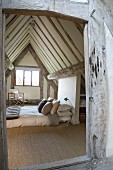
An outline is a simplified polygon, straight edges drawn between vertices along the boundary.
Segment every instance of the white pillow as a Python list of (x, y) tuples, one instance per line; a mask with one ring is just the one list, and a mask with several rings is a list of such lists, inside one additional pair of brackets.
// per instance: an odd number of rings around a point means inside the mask
[(61, 116), (65, 117), (70, 116), (72, 116), (72, 111), (71, 113), (68, 109), (68, 111), (64, 111), (60, 112), (62, 111), (57, 111), (58, 115)]
[(62, 122), (71, 121), (71, 117), (69, 116), (67, 117), (59, 117), (59, 121)]
[(60, 104), (60, 101), (56, 100), (53, 100), (52, 104), (52, 108), (50, 113), (53, 115), (53, 114), (57, 113), (58, 108)]
[(65, 104), (61, 104), (58, 109), (58, 111), (64, 111), (71, 110), (73, 107), (71, 105)]
[(55, 99), (50, 97), (46, 100), (49, 102), (51, 102)]

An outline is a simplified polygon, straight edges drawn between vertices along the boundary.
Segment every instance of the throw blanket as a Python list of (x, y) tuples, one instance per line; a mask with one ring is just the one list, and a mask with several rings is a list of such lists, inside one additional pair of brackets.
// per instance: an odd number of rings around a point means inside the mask
[(8, 119), (12, 119), (20, 117), (19, 116), (20, 110), (20, 106), (9, 106), (11, 107), (7, 107), (6, 110), (6, 118)]

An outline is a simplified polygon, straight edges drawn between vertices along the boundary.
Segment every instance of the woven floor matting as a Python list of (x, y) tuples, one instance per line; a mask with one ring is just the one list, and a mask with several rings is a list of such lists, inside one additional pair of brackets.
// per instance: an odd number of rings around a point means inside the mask
[(85, 140), (86, 133), (85, 124), (76, 125), (72, 125), (66, 126), (66, 124), (63, 124), (59, 126), (49, 127), (27, 127), (15, 128), (7, 129), (8, 149), (8, 154), (9, 168), (13, 168), (20, 167), (35, 165), (53, 162), (55, 161), (67, 159), (76, 157), (81, 156), (86, 154), (86, 147), (85, 149), (86, 142), (86, 138)]

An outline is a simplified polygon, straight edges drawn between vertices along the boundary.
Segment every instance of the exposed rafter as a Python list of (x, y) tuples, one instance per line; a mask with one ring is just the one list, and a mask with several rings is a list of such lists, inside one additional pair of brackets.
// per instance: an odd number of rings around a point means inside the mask
[(50, 17), (47, 17), (47, 18), (56, 31), (60, 36), (61, 38), (69, 49), (77, 61), (80, 62), (79, 58), (77, 56), (69, 44), (65, 39), (64, 37), (54, 23)]
[[(16, 67), (25, 55), (28, 51), (28, 50), (27, 46), (19, 55), (15, 61), (13, 63), (14, 67)], [(6, 77), (6, 79), (9, 77), (12, 71), (8, 69), (7, 69), (5, 73)]]
[(74, 76), (80, 74), (81, 74), (85, 71), (84, 64), (83, 62), (78, 63), (80, 64), (76, 64), (72, 66), (58, 71), (54, 73), (47, 76), (49, 80), (59, 79), (62, 78)]
[(14, 30), (10, 32), (10, 34), (7, 33), (7, 26), (6, 29), (6, 33), (8, 34), (8, 38), (7, 36), (5, 43), (5, 46), (7, 46), (7, 45), (19, 32), (23, 27), (25, 25), (27, 25), (25, 24), (29, 21), (30, 17), (31, 16), (27, 16), (22, 19), (24, 20), (20, 20), (22, 21), (17, 25), (19, 26), (15, 25), (15, 29)]
[(74, 23), (81, 34), (83, 37), (83, 29), (80, 24), (75, 22), (76, 23)]
[(45, 47), (48, 52), (49, 52), (56, 64), (57, 69), (61, 69), (62, 68), (60, 64), (57, 60), (54, 53), (53, 54), (53, 50), (52, 52), (48, 45), (47, 43), (46, 45), (46, 43), (42, 37), (41, 36), (36, 29), (33, 28), (36, 33), (38, 37), (38, 39), (39, 37), (41, 41)]
[[(44, 37), (45, 40), (47, 40), (47, 45), (49, 43), (52, 48), (52, 49), (50, 50), (52, 53), (53, 54), (53, 52), (57, 54), (57, 58), (55, 57), (55, 55), (53, 55), (57, 62), (57, 61), (61, 68), (64, 68), (62, 67), (61, 63), (63, 63), (64, 67), (66, 67), (66, 65), (62, 59), (59, 53), (57, 52), (56, 48), (54, 46), (51, 41), (49, 39), (46, 35), (38, 25), (37, 22), (35, 22), (37, 27), (36, 28), (38, 28), (38, 30), (37, 30), (39, 33), (38, 35), (40, 36), (40, 32)], [(52, 52), (52, 51), (54, 51)]]
[[(75, 22), (79, 25), (82, 30), (83, 26), (80, 22), (80, 24), (75, 20), (63, 21), (64, 18), (60, 16), (61, 17), (54, 17), (54, 15), (39, 15), (35, 16), (15, 15), (11, 14), (13, 15), (6, 15), (6, 32), (5, 47), (5, 51), (11, 62), (14, 62), (28, 44), (31, 44), (34, 50), (43, 64), (47, 70), (49, 75), (50, 74), (55, 73), (55, 72), (74, 65), (84, 60), (83, 53), (83, 42), (81, 43), (82, 38), (81, 34), (77, 29), (79, 28), (75, 27), (74, 22)], [(76, 38), (76, 37), (80, 37), (80, 41)], [(75, 33), (73, 36), (73, 32)]]
[[(67, 37), (72, 44), (75, 48), (82, 58), (83, 60), (83, 55), (82, 54), (76, 46), (74, 42), (66, 30), (62, 25), (60, 21), (57, 19), (57, 21), (61, 27)], [(77, 22), (77, 24), (78, 24), (78, 23)]]
[[(43, 75), (46, 79), (48, 81), (47, 77), (48, 73), (48, 72), (43, 64), (34, 50), (30, 44), (29, 44), (27, 48), (28, 48), (28, 50), (32, 55), (34, 59), (40, 68), (42, 69)], [(55, 81), (49, 81), (50, 85), (54, 88), (54, 91), (55, 95), (54, 93), (56, 99), (57, 97), (57, 92), (58, 88), (54, 82)]]
[(62, 49), (53, 36), (50, 31), (44, 23), (42, 19), (38, 16), (39, 21), (40, 21), (50, 36), (53, 40), (56, 45), (57, 45), (59, 49), (65, 57), (67, 61), (68, 61), (71, 66), (72, 64), (69, 60), (68, 58)]
[(40, 48), (43, 53), (44, 53), (46, 58), (45, 61), (45, 63), (47, 59), (50, 64), (51, 64), (55, 71), (59, 70), (58, 69), (56, 66), (55, 62), (53, 62), (50, 56), (45, 49), (43, 45), (44, 44), (40, 44), (42, 43), (38, 40), (40, 39), (35, 38), (37, 37), (37, 34), (36, 33), (33, 29), (30, 34), (33, 41), (31, 43), (35, 42), (36, 45), (38, 45), (36, 46)]
[[(89, 17), (88, 10), (88, 5), (86, 4), (81, 4), (80, 6), (80, 3), (76, 3), (75, 8), (73, 4), (74, 9), (77, 13), (78, 14), (74, 16), (78, 16), (78, 17), (79, 18), (68, 16), (66, 12), (66, 15), (57, 12), (47, 11), (44, 9), (44, 12), (41, 8), (41, 10), (35, 10), (34, 9), (36, 9), (36, 3), (35, 3), (33, 10), (22, 10), (23, 9), (19, 10), (19, 8), (17, 11), (17, 7), (18, 9), (20, 4), (21, 8), (23, 5), (23, 8), (25, 4), (22, 5), (21, 3), (23, 2), (18, 2), (20, 1), (16, 0), (13, 2), (12, 2), (9, 0), (8, 0), (9, 2), (10, 3), (6, 2), (8, 3), (4, 5), (3, 3), (3, 6), (5, 6), (4, 13), (10, 15), (8, 14), (23, 15), (21, 14), (26, 15), (42, 16), (44, 16), (53, 17), (61, 19), (68, 20), (79, 23), (83, 24), (87, 23)], [(78, 15), (80, 14), (78, 13), (77, 9), (80, 8), (82, 9), (78, 9), (81, 11), (80, 16), (80, 18)], [(8, 9), (10, 5), (13, 6), (13, 10)], [(15, 1), (18, 5), (15, 8), (14, 5)], [(31, 4), (27, 5), (29, 6), (28, 9), (29, 9), (30, 6), (30, 9), (32, 5)], [(37, 7), (38, 9), (39, 7), (39, 6)], [(51, 1), (49, 2), (51, 3)], [(51, 6), (51, 4), (49, 5)], [(69, 9), (69, 6), (68, 7)], [(71, 7), (72, 9), (72, 6)], [(84, 18), (86, 19), (83, 19)]]
[[(55, 69), (51, 64), (51, 61), (50, 63), (47, 57), (47, 53), (46, 55), (41, 47), (40, 45), (39, 47), (39, 43), (38, 45), (32, 37), (30, 37), (31, 41), (30, 42), (32, 46), (37, 53), (40, 57), (40, 59), (47, 69), (48, 70), (49, 69), (51, 73), (52, 72), (53, 72), (57, 71)], [(48, 67), (49, 67), (50, 68), (48, 68)]]
[(13, 25), (16, 20), (17, 20), (19, 16), (17, 15), (15, 15), (6, 26), (8, 30), (9, 26), (10, 28), (12, 24)]

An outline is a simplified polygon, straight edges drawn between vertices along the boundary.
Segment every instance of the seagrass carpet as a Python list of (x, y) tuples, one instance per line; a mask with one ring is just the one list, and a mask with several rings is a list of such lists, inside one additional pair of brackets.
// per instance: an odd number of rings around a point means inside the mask
[(86, 147), (85, 149), (86, 143), (86, 131), (85, 124), (74, 125), (70, 125), (66, 126), (66, 124), (62, 124), (58, 126), (42, 127), (27, 127), (13, 128), (7, 129), (8, 150), (8, 157), (9, 169), (28, 166), (41, 164), (48, 163), (61, 160), (68, 159), (84, 155), (86, 154)]

